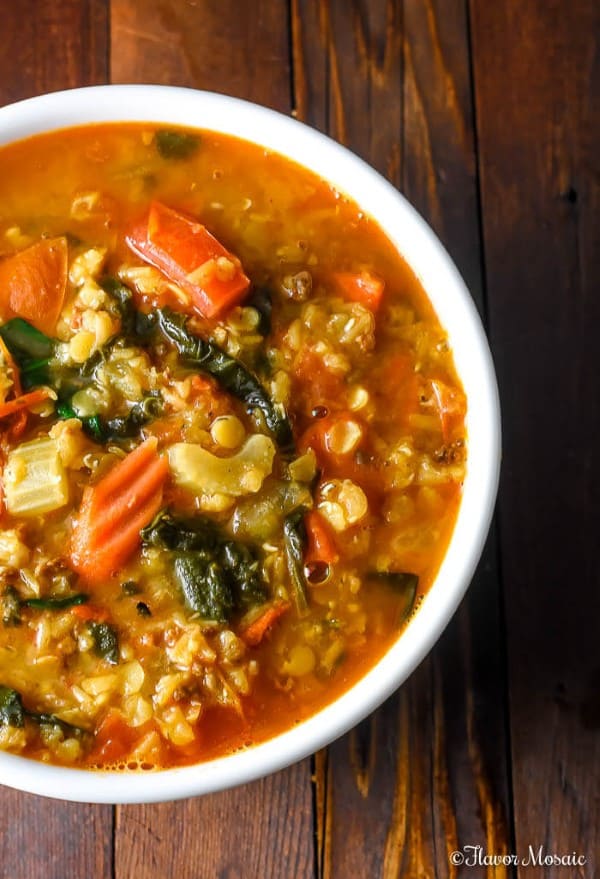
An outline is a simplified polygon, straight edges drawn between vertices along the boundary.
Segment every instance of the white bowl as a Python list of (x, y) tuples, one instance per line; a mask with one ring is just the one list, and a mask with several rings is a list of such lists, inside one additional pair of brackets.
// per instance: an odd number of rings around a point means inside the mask
[(0, 782), (21, 790), (68, 800), (104, 803), (154, 802), (204, 794), (254, 780), (300, 760), (346, 732), (377, 707), (409, 676), (441, 635), (469, 585), (486, 539), (496, 495), (500, 460), (500, 414), (494, 370), (484, 331), (469, 293), (451, 259), (428, 225), (388, 182), (354, 154), (318, 132), (290, 118), (260, 106), (218, 94), (156, 85), (115, 85), (65, 91), (37, 97), (0, 109), (0, 145), (51, 130), (95, 122), (114, 121), (141, 121), (183, 125), (217, 131), (242, 138), (287, 156), (329, 181), (375, 219), (418, 276), (449, 337), (457, 369), (467, 395), (468, 463), (463, 495), (453, 535), (437, 577), (405, 632), (370, 672), (333, 703), (293, 729), (247, 750), (200, 764), (150, 773), (124, 773), (80, 770), (47, 765), (0, 751)]

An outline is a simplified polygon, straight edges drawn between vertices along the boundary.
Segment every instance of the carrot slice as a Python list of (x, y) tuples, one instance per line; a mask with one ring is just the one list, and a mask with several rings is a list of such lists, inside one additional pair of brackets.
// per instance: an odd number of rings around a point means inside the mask
[(332, 274), (333, 282), (339, 293), (349, 300), (359, 302), (374, 311), (378, 309), (384, 292), (385, 282), (377, 276), (367, 271), (357, 273), (349, 272), (337, 272)]
[(240, 632), (241, 639), (249, 646), (257, 646), (264, 638), (273, 625), (290, 607), (289, 602), (281, 602), (267, 607), (261, 615), (249, 625)]
[(445, 442), (449, 441), (452, 435), (454, 428), (463, 421), (466, 411), (466, 401), (464, 395), (459, 390), (450, 387), (441, 381), (436, 379), (431, 381), (431, 388), (433, 397), (441, 424), (443, 438)]
[(1, 404), (0, 405), (0, 419), (27, 409), (42, 402), (50, 397), (51, 393), (47, 388), (39, 388)]
[(70, 555), (71, 566), (90, 583), (100, 583), (118, 570), (135, 550), (140, 542), (139, 530), (149, 523), (161, 506), (164, 484), (168, 471), (168, 462), (157, 455), (157, 438), (151, 437), (139, 446), (120, 462), (96, 485), (86, 489), (72, 537)]
[(63, 306), (66, 289), (68, 248), (66, 238), (61, 237), (52, 239), (44, 239), (30, 247), (4, 259), (0, 264), (0, 314), (5, 321), (16, 315), (26, 320), (39, 330), (47, 335), (53, 335)]
[(320, 562), (327, 564), (333, 564), (339, 560), (339, 554), (333, 537), (323, 517), (317, 510), (309, 510), (303, 518), (307, 536), (307, 543), (304, 560), (306, 565), (311, 565)]
[(136, 254), (163, 272), (167, 278), (180, 286), (190, 297), (193, 307), (202, 315), (209, 318), (218, 316), (241, 301), (250, 284), (238, 258), (230, 252), (199, 222), (165, 206), (158, 202), (152, 202), (147, 220), (133, 230), (126, 237), (127, 243)]
[(108, 611), (95, 605), (88, 604), (74, 605), (70, 610), (71, 614), (81, 621), (84, 622), (92, 621), (97, 622), (107, 622), (110, 618)]

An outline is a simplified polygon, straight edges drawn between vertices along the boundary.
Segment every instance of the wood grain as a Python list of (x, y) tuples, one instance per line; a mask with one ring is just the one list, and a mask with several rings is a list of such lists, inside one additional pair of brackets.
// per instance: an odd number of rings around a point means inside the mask
[[(0, 105), (45, 92), (104, 82), (107, 77), (108, 21), (106, 4), (100, 0), (66, 0), (60, 3), (42, 0), (24, 0), (18, 3), (3, 3), (0, 30)], [(11, 879), (63, 879), (67, 877), (111, 877), (112, 871), (113, 808), (109, 806), (92, 806), (63, 803), (19, 793), (0, 786), (0, 874)]]
[(3, 2), (1, 10), (0, 41), (0, 102), (4, 104), (46, 92), (106, 82), (107, 73), (107, 3), (102, 0), (65, 0), (59, 3), (48, 0), (21, 0), (17, 3)]
[(290, 110), (290, 91), (287, 10), (286, 3), (255, 0), (251, 3), (241, 3), (237, 0), (169, 0), (111, 0), (111, 81), (116, 82), (147, 82), (186, 86), (225, 93), (258, 102), (286, 112)]
[[(467, 602), (433, 654), (394, 698), (356, 730), (320, 754), (316, 764), (318, 865), (319, 875), (331, 879), (338, 877), (454, 876), (458, 874), (448, 861), (450, 852), (463, 845), (481, 845), (483, 850), (503, 854), (510, 849), (510, 810), (508, 783), (504, 657), (502, 651), (500, 595), (494, 534)], [(341, 3), (312, 0), (292, 0), (294, 93), (298, 115), (334, 135), (368, 160), (406, 193), (443, 238), (463, 273), (481, 310), (485, 311), (482, 276), (473, 103), (469, 62), (469, 29), (464, 2), (423, 2), (419, 0)], [(502, 877), (506, 870), (475, 868), (468, 875)]]
[(0, 874), (7, 879), (78, 879), (111, 879), (113, 864), (113, 807), (70, 803), (49, 800), (0, 787)]
[(305, 761), (287, 770), (252, 784), (218, 794), (174, 803), (146, 806), (136, 806), (119, 809), (116, 829), (115, 876), (143, 879), (174, 875), (181, 879), (259, 879), (312, 879), (314, 858), (311, 842), (313, 825), (310, 783)]
[[(500, 508), (502, 560), (506, 587), (516, 839), (519, 852), (542, 845), (550, 852), (578, 851), (589, 858), (586, 869), (573, 869), (569, 875), (591, 877), (600, 872), (600, 733), (600, 656), (598, 650), (600, 594), (596, 553), (600, 482), (597, 454), (600, 416), (596, 335), (600, 325), (598, 212), (600, 207), (599, 118), (600, 71), (597, 40), (600, 29), (600, 7), (593, 0), (480, 3), (472, 2), (473, 56), (477, 96), (485, 244), (492, 337), (503, 398), (505, 461)], [(565, 876), (564, 868), (548, 867), (545, 877)], [(520, 876), (538, 875), (533, 867), (521, 869)]]

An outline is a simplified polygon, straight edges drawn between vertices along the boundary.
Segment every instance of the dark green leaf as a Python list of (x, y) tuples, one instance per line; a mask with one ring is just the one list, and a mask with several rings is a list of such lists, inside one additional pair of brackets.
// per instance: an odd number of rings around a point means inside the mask
[(117, 664), (119, 657), (118, 637), (114, 628), (107, 623), (97, 622), (88, 622), (88, 628), (94, 641), (95, 650), (96, 654), (111, 664)]
[(82, 593), (78, 593), (72, 595), (55, 598), (51, 597), (26, 599), (21, 602), (22, 606), (38, 610), (52, 610), (57, 611), (84, 604), (89, 601), (89, 595)]
[(183, 593), (187, 604), (191, 610), (199, 614), (203, 619), (224, 622), (228, 621), (234, 606), (233, 596), (225, 573), (220, 565), (211, 558), (210, 554), (203, 552), (180, 553), (175, 559), (174, 568), (176, 579)]
[(289, 449), (293, 444), (291, 426), (283, 408), (274, 404), (258, 379), (240, 362), (228, 354), (213, 342), (186, 331), (187, 317), (166, 308), (157, 310), (158, 327), (163, 336), (175, 347), (185, 363), (213, 376), (223, 388), (245, 403), (249, 411), (257, 409), (262, 413), (266, 424), (282, 449)]
[(306, 531), (304, 523), (305, 507), (300, 507), (288, 515), (284, 520), (283, 530), (286, 561), (296, 607), (299, 613), (306, 611), (308, 605), (306, 579), (304, 573), (304, 556), (306, 544)]
[[(216, 608), (218, 602), (212, 597), (222, 588), (231, 595), (231, 602), (224, 593), (220, 600), (221, 616), (209, 618), (226, 619), (235, 611), (241, 611), (267, 600), (267, 591), (261, 577), (259, 560), (250, 546), (230, 538), (212, 521), (200, 516), (189, 519), (180, 518), (163, 511), (141, 533), (144, 543), (169, 550), (177, 554), (175, 564), (177, 572), (177, 559), (186, 559), (179, 566), (181, 573), (178, 578), (189, 606), (198, 612), (201, 605)], [(209, 597), (202, 598), (197, 595), (198, 590), (208, 590)], [(187, 585), (184, 589), (184, 578)]]
[(418, 587), (419, 579), (418, 575), (406, 572), (386, 571), (373, 571), (366, 574), (367, 581), (384, 584), (393, 590), (404, 598), (403, 606), (401, 610), (399, 622), (403, 622), (411, 612), (414, 606)]
[(37, 385), (49, 383), (49, 363), (54, 354), (56, 342), (42, 333), (26, 321), (20, 318), (13, 318), (0, 327), (0, 335), (19, 368), (23, 387), (26, 390)]
[(155, 142), (157, 150), (161, 157), (167, 159), (182, 159), (187, 158), (193, 154), (198, 148), (200, 140), (198, 136), (190, 133), (168, 130), (158, 130), (155, 135)]
[(20, 695), (14, 690), (0, 684), (0, 725), (7, 725), (12, 727), (21, 728), (24, 726), (24, 711)]

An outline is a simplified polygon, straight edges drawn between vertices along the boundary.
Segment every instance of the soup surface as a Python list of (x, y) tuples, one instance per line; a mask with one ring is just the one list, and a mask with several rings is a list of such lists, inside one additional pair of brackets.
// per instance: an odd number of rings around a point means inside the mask
[(465, 466), (465, 401), (445, 335), (415, 277), (373, 221), (328, 184), (279, 156), (223, 135), (132, 125), (96, 125), (41, 136), (0, 149), (0, 456), (3, 480), (0, 525), (0, 748), (44, 760), (74, 766), (154, 769), (206, 760), (269, 738), (313, 714), (351, 686), (397, 639), (438, 570), (456, 518)]

